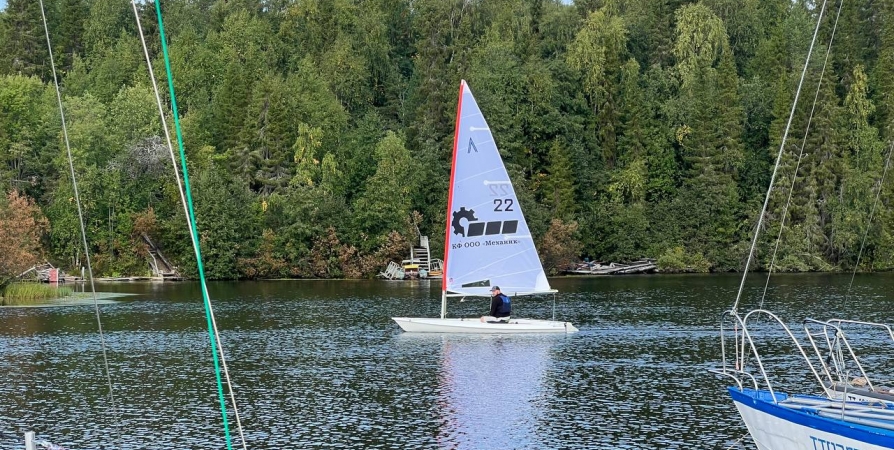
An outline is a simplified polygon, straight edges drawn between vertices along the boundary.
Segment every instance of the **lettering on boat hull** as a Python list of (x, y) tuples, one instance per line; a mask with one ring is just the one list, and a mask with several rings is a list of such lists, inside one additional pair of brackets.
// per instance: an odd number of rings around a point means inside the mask
[(810, 438), (813, 442), (813, 448), (817, 450), (860, 450), (860, 448), (848, 446), (824, 439), (813, 436), (810, 436)]

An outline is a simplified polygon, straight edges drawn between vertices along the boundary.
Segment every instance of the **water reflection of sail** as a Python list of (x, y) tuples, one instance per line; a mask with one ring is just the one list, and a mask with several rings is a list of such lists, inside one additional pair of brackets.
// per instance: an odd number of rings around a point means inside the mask
[(486, 336), (443, 337), (441, 368), (439, 376), (438, 411), (441, 415), (442, 425), (438, 437), (439, 447), (447, 449), (498, 449), (538, 447), (537, 429), (544, 412), (542, 408), (545, 393), (544, 380), (549, 358), (549, 350), (556, 340), (545, 336)]

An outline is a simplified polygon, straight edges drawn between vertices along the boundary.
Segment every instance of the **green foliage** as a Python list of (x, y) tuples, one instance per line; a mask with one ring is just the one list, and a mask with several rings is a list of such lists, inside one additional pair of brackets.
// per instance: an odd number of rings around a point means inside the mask
[(306, 124), (301, 123), (298, 128), (298, 136), (293, 147), (296, 166), (296, 175), (292, 183), (299, 185), (313, 186), (319, 182), (319, 173), (317, 155), (318, 150), (321, 145), (322, 130), (317, 127), (311, 127)]
[(4, 149), (0, 154), (0, 182), (7, 186), (15, 186), (21, 188), (27, 188), (29, 184), (36, 184), (34, 177), (45, 175), (47, 163), (43, 161), (42, 142), (47, 137), (42, 133), (43, 121), (47, 118), (46, 105), (42, 100), (49, 92), (37, 77), (12, 76), (0, 76), (0, 149)]
[(57, 43), (54, 50), (58, 70), (67, 71), (71, 69), (76, 55), (82, 54), (84, 50), (84, 27), (90, 10), (85, 0), (62, 0), (59, 5), (59, 22), (55, 34)]
[(688, 252), (682, 247), (674, 247), (669, 249), (657, 258), (657, 264), (660, 271), (672, 273), (687, 272), (694, 272), (701, 273), (708, 272), (710, 265), (709, 261), (700, 253), (692, 253)]
[(605, 85), (607, 75), (618, 70), (620, 59), (626, 47), (626, 38), (627, 32), (623, 19), (600, 10), (590, 13), (583, 27), (578, 33), (568, 50), (568, 59), (571, 67), (583, 73), (583, 87), (591, 97), (596, 98), (606, 95)]
[(638, 203), (643, 201), (645, 196), (647, 173), (644, 159), (638, 159), (633, 161), (626, 167), (614, 173), (612, 177), (612, 180), (607, 189), (614, 202), (621, 203)]
[(27, 0), (9, 0), (5, 8), (0, 14), (0, 64), (0, 74), (12, 75), (37, 76), (44, 80), (50, 80), (51, 76), (45, 33), (41, 16), (40, 3)]
[[(740, 271), (779, 149), (782, 155), (758, 247), (756, 267), (775, 271), (878, 270), (894, 268), (891, 176), (882, 184), (887, 144), (893, 126), (894, 6), (884, 1), (865, 6), (845, 5), (826, 72), (820, 77), (822, 58), (814, 54), (791, 125), (787, 121), (817, 15), (817, 4), (782, 0), (657, 0), (529, 1), (397, 0), (217, 1), (174, 1), (165, 9), (172, 68), (208, 275), (213, 278), (311, 277), (365, 277), (374, 275), (391, 259), (402, 259), (418, 231), (430, 237), (437, 255), (443, 242), (459, 80), (468, 79), (499, 147), (531, 229), (550, 272), (579, 257), (618, 261), (656, 257), (665, 271)], [(129, 1), (60, 0), (47, 9), (89, 244), (98, 274), (146, 272), (146, 249), (139, 236), (146, 232), (188, 276), (197, 273), (179, 193)], [(34, 2), (11, 0), (0, 14), (0, 184), (33, 199), (51, 225), (35, 251), (76, 269), (83, 261), (77, 212), (39, 10)], [(173, 125), (152, 4), (137, 3), (169, 125)], [(828, 5), (819, 36), (828, 39), (834, 18)]]
[[(110, 136), (107, 132), (108, 109), (99, 99), (88, 93), (83, 96), (75, 97), (70, 97), (66, 103), (66, 115), (69, 143), (75, 163), (76, 170), (82, 171), (89, 167), (104, 166), (115, 154), (109, 142)], [(57, 162), (60, 172), (67, 172), (68, 161), (64, 154), (59, 154)], [(64, 148), (64, 143), (60, 142), (60, 147)]]
[[(247, 186), (229, 174), (221, 167), (215, 165), (198, 176), (195, 181), (196, 225), (199, 233), (205, 272), (208, 277), (214, 279), (237, 279), (241, 275), (237, 270), (239, 259), (251, 255), (254, 251), (259, 234), (253, 198)], [(195, 269), (194, 261), (190, 260), (182, 266)], [(188, 269), (187, 273), (197, 273)]]
[(570, 159), (564, 147), (559, 142), (555, 140), (549, 155), (549, 171), (543, 184), (542, 191), (545, 205), (549, 206), (554, 217), (567, 218), (574, 214), (576, 207), (573, 173)]
[(419, 167), (404, 144), (404, 138), (390, 131), (377, 145), (375, 151), (377, 166), (376, 173), (367, 180), (365, 188), (353, 205), (354, 228), (369, 239), (361, 244), (362, 250), (369, 250), (380, 245), (391, 230), (403, 223), (411, 215), (413, 195), (419, 188), (422, 181), (419, 177)]
[(676, 13), (677, 21), (677, 38), (674, 50), (674, 55), (677, 60), (677, 69), (683, 82), (683, 87), (690, 86), (700, 81), (703, 73), (708, 68), (715, 67), (719, 62), (722, 55), (729, 52), (727, 33), (724, 23), (706, 6), (702, 4), (691, 4), (680, 8)]
[(622, 18), (616, 16), (610, 7), (592, 12), (568, 49), (567, 59), (569, 66), (582, 74), (583, 87), (589, 98), (590, 104), (596, 115), (597, 122), (596, 133), (602, 152), (602, 158), (610, 168), (614, 165), (618, 156), (617, 137), (620, 128), (619, 119), (618, 91), (620, 83), (621, 63), (626, 53), (626, 26)]
[(109, 145), (115, 153), (146, 138), (162, 135), (162, 129), (154, 96), (151, 87), (139, 84), (137, 85), (124, 87), (117, 93), (109, 104), (106, 128), (109, 134)]
[(117, 39), (98, 49), (96, 53), (86, 58), (74, 58), (72, 72), (66, 81), (66, 86), (72, 94), (79, 95), (89, 94), (100, 101), (106, 103), (110, 102), (118, 92), (133, 82), (143, 64), (142, 47), (137, 37), (122, 33)]

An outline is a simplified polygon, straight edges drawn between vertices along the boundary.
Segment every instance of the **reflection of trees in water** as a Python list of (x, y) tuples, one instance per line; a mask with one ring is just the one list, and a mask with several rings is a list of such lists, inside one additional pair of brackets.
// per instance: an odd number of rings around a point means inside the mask
[(552, 339), (535, 336), (452, 336), (444, 338), (439, 379), (438, 407), (442, 424), (438, 439), (440, 448), (459, 449), (465, 448), (478, 449), (524, 448), (533, 445), (540, 417), (544, 412), (540, 410), (538, 399), (544, 392), (543, 380), (546, 371)]

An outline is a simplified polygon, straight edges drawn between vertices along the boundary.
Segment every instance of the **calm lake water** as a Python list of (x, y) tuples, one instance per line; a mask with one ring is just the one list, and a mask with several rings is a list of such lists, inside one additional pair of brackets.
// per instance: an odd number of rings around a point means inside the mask
[[(405, 334), (390, 320), (390, 316), (437, 316), (441, 283), (366, 281), (290, 281), (211, 283), (210, 288), (249, 449), (699, 449), (754, 448), (749, 439), (736, 443), (746, 432), (725, 392), (726, 382), (706, 372), (720, 363), (718, 319), (731, 304), (740, 283), (736, 275), (688, 276), (661, 275), (602, 278), (558, 278), (550, 281), (560, 292), (555, 311), (559, 319), (572, 321), (582, 331), (568, 336), (478, 336)], [(225, 449), (213, 367), (198, 283), (121, 283), (97, 285), (99, 291), (135, 293), (101, 309), (116, 403), (110, 404), (93, 306), (0, 309), (0, 449), (21, 448), (24, 431), (72, 449)], [(774, 276), (765, 305), (793, 325), (805, 317), (828, 318), (847, 308), (850, 317), (890, 323), (892, 274), (857, 276), (848, 299), (844, 299), (850, 275)], [(552, 315), (552, 298), (514, 300), (514, 315), (547, 318)], [(488, 310), (488, 300), (451, 302), (451, 316), (478, 316)], [(755, 274), (741, 309), (757, 305), (752, 293), (762, 290), (765, 275)], [(241, 448), (233, 426), (234, 448)]]

